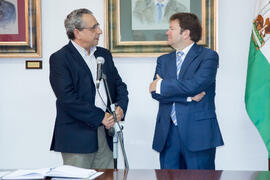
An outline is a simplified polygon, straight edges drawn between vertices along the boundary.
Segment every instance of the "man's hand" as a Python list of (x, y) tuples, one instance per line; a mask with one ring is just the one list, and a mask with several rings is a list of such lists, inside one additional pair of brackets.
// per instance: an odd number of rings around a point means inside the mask
[(154, 91), (156, 91), (156, 87), (157, 81), (161, 79), (159, 75), (157, 73), (156, 75), (156, 80), (154, 80), (154, 81), (150, 83), (149, 90), (150, 93)]
[[(121, 107), (119, 106), (117, 106), (115, 111), (116, 117), (118, 122), (121, 121), (122, 117), (123, 119), (124, 113)], [(112, 115), (108, 117), (109, 122), (110, 121), (114, 121), (113, 115), (111, 114), (109, 115)]]
[[(106, 112), (105, 115), (104, 119), (103, 119), (102, 123), (105, 127), (106, 129), (110, 129), (113, 125), (114, 127), (114, 118), (112, 114)], [(121, 107), (119, 106), (117, 106), (115, 111), (118, 123), (120, 121), (122, 121), (120, 120), (124, 117), (124, 113)]]
[(105, 127), (106, 129), (110, 129), (114, 124), (114, 120), (112, 115), (110, 113), (106, 112), (104, 118), (103, 117), (102, 123)]
[(121, 119), (124, 117), (124, 113), (121, 107), (119, 106), (117, 106), (116, 109), (115, 113), (116, 113), (117, 120), (118, 122), (122, 120)]
[(191, 98), (193, 100), (197, 102), (198, 102), (206, 95), (205, 91), (204, 91), (200, 93)]

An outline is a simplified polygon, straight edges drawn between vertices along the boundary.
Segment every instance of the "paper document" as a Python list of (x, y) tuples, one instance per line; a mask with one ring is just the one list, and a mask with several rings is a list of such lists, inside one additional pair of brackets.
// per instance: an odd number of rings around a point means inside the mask
[(1, 178), (3, 179), (43, 179), (45, 175), (50, 169), (48, 168), (43, 168), (45, 169), (29, 170), (17, 170), (6, 175)]
[(104, 173), (102, 172), (96, 172), (96, 173), (88, 178), (60, 178), (62, 177), (51, 178), (51, 180), (83, 180), (87, 179), (88, 180), (92, 180), (96, 178), (102, 174)]
[(64, 165), (66, 166), (62, 166), (55, 168), (46, 174), (47, 177), (60, 177), (77, 178), (89, 178), (98, 172), (94, 171), (96, 170), (80, 168), (72, 166), (68, 166)]
[(65, 166), (62, 166), (54, 168), (46, 168), (34, 170), (18, 170), (10, 173), (2, 177), (2, 179), (10, 179), (8, 180), (15, 179), (42, 179), (45, 177), (52, 177), (65, 178), (84, 179), (91, 179), (96, 177), (102, 174), (104, 172), (97, 172), (94, 170), (90, 169), (78, 168), (78, 167), (63, 165)]
[(9, 171), (0, 171), (0, 180), (2, 176), (3, 178), (3, 176), (8, 174), (9, 173), (11, 172)]

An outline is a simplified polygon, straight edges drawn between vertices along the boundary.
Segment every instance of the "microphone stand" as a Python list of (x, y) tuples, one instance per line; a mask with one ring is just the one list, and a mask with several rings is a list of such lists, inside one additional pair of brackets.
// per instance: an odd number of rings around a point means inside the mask
[(111, 95), (110, 94), (108, 85), (107, 81), (107, 77), (106, 75), (102, 73), (102, 78), (104, 81), (105, 88), (107, 93), (110, 105), (114, 120), (115, 124), (114, 125), (113, 145), (113, 150), (114, 168), (115, 170), (119, 168), (117, 168), (118, 152), (118, 138), (119, 140), (121, 149), (123, 154), (124, 160), (125, 169), (129, 170), (129, 166), (127, 158), (126, 153), (124, 146), (124, 141), (122, 129), (123, 129), (123, 126), (118, 123), (116, 115), (115, 110), (116, 109), (115, 104), (112, 103)]

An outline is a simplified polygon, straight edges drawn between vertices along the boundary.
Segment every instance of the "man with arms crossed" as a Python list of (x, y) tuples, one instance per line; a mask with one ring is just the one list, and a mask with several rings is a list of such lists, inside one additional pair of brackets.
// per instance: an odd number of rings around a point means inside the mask
[(128, 91), (125, 83), (123, 83), (113, 62), (111, 53), (107, 50), (97, 46), (100, 36), (102, 32), (96, 19), (88, 9), (78, 9), (71, 12), (65, 20), (65, 24), (66, 32), (70, 42), (58, 51), (51, 55), (50, 60), (50, 82), (57, 99), (56, 103), (57, 113), (53, 137), (50, 149), (61, 153), (64, 164), (76, 166), (84, 168), (113, 168), (112, 137), (108, 136), (108, 131), (114, 124), (113, 116), (106, 111), (107, 97), (103, 80), (101, 81), (99, 89), (101, 95), (104, 100), (105, 104), (103, 103), (96, 90), (95, 84), (97, 69), (97, 57), (102, 57), (106, 60), (103, 66), (103, 73), (107, 75), (108, 85), (113, 103), (117, 103), (116, 113), (118, 121), (122, 120), (127, 109), (128, 101)]
[(171, 16), (170, 21), (170, 27), (167, 32), (168, 40), (168, 44), (176, 50), (172, 53), (161, 56), (157, 59), (157, 63), (154, 81), (150, 85), (149, 89), (153, 98), (159, 101), (159, 107), (153, 143), (153, 149), (160, 152), (160, 163), (162, 169), (215, 169), (215, 159), (216, 147), (224, 144), (219, 128), (215, 111), (215, 105), (214, 101), (215, 93), (215, 82), (218, 65), (218, 56), (216, 52), (210, 49), (205, 48), (196, 44), (200, 40), (202, 28), (196, 15), (189, 13), (178, 13)]

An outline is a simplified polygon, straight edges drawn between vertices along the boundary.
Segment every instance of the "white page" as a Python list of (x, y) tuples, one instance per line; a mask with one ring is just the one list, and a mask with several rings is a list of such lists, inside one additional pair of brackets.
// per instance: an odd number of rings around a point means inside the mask
[(6, 175), (12, 171), (0, 171), (0, 180), (2, 176), (3, 177), (5, 175)]
[(17, 170), (8, 174), (1, 178), (4, 179), (43, 179), (43, 178), (50, 169), (48, 168), (42, 168), (44, 169), (28, 170)]
[[(63, 178), (58, 177), (54, 178), (51, 178), (51, 180), (86, 180), (86, 178)], [(96, 172), (95, 174), (87, 178), (87, 180), (92, 180), (96, 178), (105, 172)]]
[[(61, 178), (57, 177), (55, 178), (51, 178), (51, 180), (85, 180), (85, 178)], [(86, 179), (91, 180), (92, 180), (96, 178), (102, 174), (104, 173), (102, 172), (96, 172), (96, 173), (88, 178)]]
[(51, 177), (61, 177), (78, 178), (88, 178), (92, 176), (97, 173), (96, 171), (92, 169), (88, 169), (80, 168), (72, 166), (65, 165), (53, 169), (49, 172), (46, 175), (46, 176)]
[(7, 174), (1, 178), (5, 180), (18, 179), (42, 179), (47, 176), (48, 177), (58, 177), (64, 179), (70, 178), (79, 179), (93, 179), (97, 177), (103, 173), (104, 172), (96, 172), (95, 170), (91, 169), (78, 168), (78, 167), (64, 165), (59, 167), (53, 168), (48, 168), (29, 170), (17, 170)]

